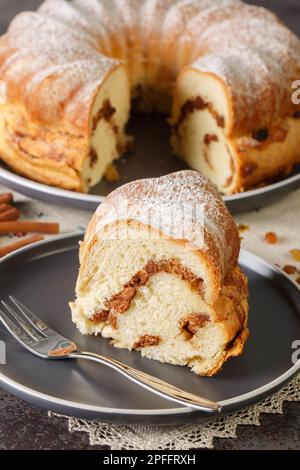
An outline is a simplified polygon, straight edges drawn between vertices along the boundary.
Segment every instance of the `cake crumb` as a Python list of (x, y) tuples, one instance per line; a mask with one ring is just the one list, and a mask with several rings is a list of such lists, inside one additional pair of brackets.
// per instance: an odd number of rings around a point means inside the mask
[(114, 164), (110, 164), (107, 168), (106, 172), (104, 178), (105, 176), (106, 181), (110, 182), (111, 183), (120, 181), (121, 177), (119, 172), (115, 165)]

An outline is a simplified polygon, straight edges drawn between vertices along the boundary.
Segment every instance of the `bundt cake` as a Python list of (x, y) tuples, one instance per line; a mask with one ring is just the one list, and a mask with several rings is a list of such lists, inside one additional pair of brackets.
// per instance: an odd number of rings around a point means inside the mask
[(131, 98), (140, 110), (170, 112), (173, 150), (192, 167), (210, 178), (222, 193), (229, 194), (241, 191), (288, 171), (300, 160), (300, 106), (292, 103), (293, 82), (300, 78), (300, 40), (282, 24), (274, 14), (263, 8), (247, 5), (238, 0), (72, 0), (46, 0), (37, 12), (20, 13), (11, 23), (7, 33), (0, 40), (0, 83), (6, 87), (6, 102), (0, 106), (0, 158), (16, 171), (38, 181), (76, 191), (87, 191), (102, 178), (109, 164), (124, 152), (128, 144), (124, 129), (129, 116)]
[(111, 193), (93, 216), (80, 249), (80, 269), (76, 288), (77, 300), (71, 304), (72, 318), (82, 334), (100, 334), (105, 338), (110, 338), (113, 346), (140, 351), (143, 356), (163, 362), (189, 366), (196, 374), (211, 376), (218, 372), (226, 360), (241, 353), (247, 337), (248, 297), (247, 280), (238, 265), (240, 242), (238, 231), (215, 186), (196, 171), (187, 170), (158, 178), (139, 180), (120, 187)]

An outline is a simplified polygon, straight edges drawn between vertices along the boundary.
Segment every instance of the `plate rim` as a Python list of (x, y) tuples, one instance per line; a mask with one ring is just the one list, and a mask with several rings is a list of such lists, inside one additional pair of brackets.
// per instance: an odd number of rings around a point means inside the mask
[(99, 204), (102, 203), (106, 196), (100, 196), (68, 190), (49, 185), (32, 180), (24, 176), (16, 174), (11, 170), (4, 168), (0, 162), (0, 181), (3, 177), (3, 180), (16, 184), (27, 189), (31, 189), (36, 190), (44, 194), (50, 194), (51, 196), (67, 198), (68, 199), (86, 202), (97, 203)]
[[(183, 407), (164, 409), (133, 409), (104, 407), (76, 402), (54, 397), (45, 393), (39, 392), (14, 380), (9, 378), (2, 372), (0, 367), (0, 385), (7, 385), (10, 391), (15, 391), (32, 398), (38, 399), (44, 403), (49, 403), (72, 409), (79, 411), (85, 411), (105, 415), (125, 415), (149, 417), (154, 415), (159, 416), (164, 416), (188, 414), (196, 414), (194, 409), (187, 407)], [(230, 410), (225, 410), (238, 403), (240, 408), (247, 405), (252, 399), (257, 398), (257, 402), (264, 395), (274, 393), (278, 387), (282, 386), (300, 370), (300, 358), (297, 362), (278, 377), (264, 385), (244, 394), (218, 402), (223, 406), (223, 413)], [(0, 266), (21, 255), (31, 251), (44, 245), (55, 245), (60, 242), (73, 240), (74, 244), (81, 238), (84, 232), (74, 232), (72, 233), (64, 234), (38, 242), (33, 245), (24, 247), (4, 257), (0, 262)], [(296, 294), (300, 295), (300, 288), (297, 283), (278, 267), (257, 255), (247, 250), (241, 249), (240, 258), (244, 258), (253, 259), (270, 270), (281, 276), (296, 290)], [(71, 249), (70, 245), (64, 249)]]
[[(16, 174), (12, 170), (4, 168), (0, 161), (0, 181), (17, 185), (19, 189), (23, 187), (25, 188), (42, 194), (47, 195), (60, 199), (65, 199), (73, 201), (81, 202), (85, 204), (101, 204), (104, 200), (106, 196), (97, 195), (86, 193), (82, 193), (52, 186), (35, 181), (21, 175)], [(271, 184), (239, 193), (227, 196), (223, 195), (223, 200), (227, 203), (232, 203), (243, 200), (248, 200), (254, 197), (260, 196), (271, 193), (298, 182), (300, 187), (300, 170), (295, 174), (293, 175)]]

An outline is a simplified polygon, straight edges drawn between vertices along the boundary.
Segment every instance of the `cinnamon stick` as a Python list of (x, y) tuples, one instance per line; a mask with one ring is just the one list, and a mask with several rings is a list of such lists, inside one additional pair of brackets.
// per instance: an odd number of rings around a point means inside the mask
[(0, 194), (0, 201), (1, 205), (3, 203), (11, 204), (13, 201), (13, 197), (12, 193), (2, 193), (4, 194)]
[(14, 207), (9, 204), (3, 203), (1, 204), (0, 205), (0, 214), (12, 208), (12, 207)]
[(44, 239), (45, 238), (39, 235), (35, 235), (33, 236), (21, 239), (15, 242), (13, 242), (4, 247), (0, 248), (0, 258), (21, 248), (30, 244), (40, 241)]
[(20, 216), (20, 212), (17, 208), (11, 207), (11, 208), (1, 213), (0, 211), (0, 223), (6, 221), (16, 221)]
[(40, 222), (30, 221), (23, 221), (0, 222), (0, 234), (7, 233), (24, 233), (33, 232), (51, 234), (55, 234), (59, 233), (59, 224), (57, 223)]

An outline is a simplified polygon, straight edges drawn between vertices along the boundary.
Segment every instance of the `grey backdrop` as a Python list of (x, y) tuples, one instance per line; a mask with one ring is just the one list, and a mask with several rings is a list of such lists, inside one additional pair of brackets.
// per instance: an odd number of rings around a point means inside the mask
[[(0, 390), (0, 449), (98, 449), (89, 445), (87, 435), (80, 433), (70, 434), (64, 421), (57, 418), (49, 420), (46, 412), (29, 405)], [(215, 439), (215, 449), (295, 449), (300, 450), (300, 403), (286, 403), (284, 407), (284, 415), (266, 415), (261, 417), (261, 427), (247, 426), (239, 426), (237, 439)], [(279, 15), (296, 33), (300, 36), (300, 0), (248, 0), (248, 3), (261, 5), (271, 9)], [(4, 33), (10, 20), (21, 10), (34, 10), (43, 2), (39, 0), (0, 0), (0, 34)]]

